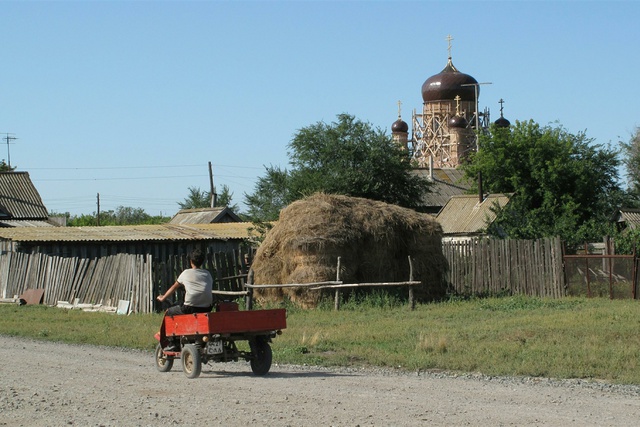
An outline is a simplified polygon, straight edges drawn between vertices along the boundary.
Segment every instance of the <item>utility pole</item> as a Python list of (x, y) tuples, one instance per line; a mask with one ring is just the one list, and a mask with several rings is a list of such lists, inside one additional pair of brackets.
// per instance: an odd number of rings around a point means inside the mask
[(11, 135), (16, 135), (13, 133), (5, 133), (5, 137), (3, 138), (6, 142), (7, 146), (7, 164), (9, 168), (11, 168), (10, 153), (9, 146), (11, 142), (17, 139), (17, 137)]
[(100, 196), (98, 192), (97, 194), (97, 216), (96, 214), (97, 222), (97, 226), (100, 226)]
[(209, 170), (210, 186), (210, 192), (211, 196), (210, 207), (212, 208), (216, 207), (217, 201), (217, 194), (215, 191), (213, 176), (212, 168), (212, 164), (209, 160), (208, 165)]

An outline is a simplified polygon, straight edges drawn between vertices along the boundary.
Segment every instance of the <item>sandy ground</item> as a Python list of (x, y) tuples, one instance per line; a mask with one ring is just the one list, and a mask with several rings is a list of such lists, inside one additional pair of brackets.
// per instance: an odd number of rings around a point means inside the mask
[(245, 425), (254, 424), (270, 426), (508, 426), (627, 426), (640, 424), (640, 388), (615, 386), (581, 381), (560, 381), (520, 378), (489, 378), (478, 375), (454, 375), (439, 373), (402, 373), (379, 370), (327, 369), (315, 367), (273, 366), (270, 373), (263, 377), (254, 376), (247, 362), (205, 365), (201, 376), (193, 381), (184, 377), (178, 360), (171, 372), (161, 373), (156, 370), (152, 353), (90, 346), (77, 346), (40, 342), (0, 336), (0, 356), (4, 363), (0, 364), (0, 425), (21, 426), (88, 426)]

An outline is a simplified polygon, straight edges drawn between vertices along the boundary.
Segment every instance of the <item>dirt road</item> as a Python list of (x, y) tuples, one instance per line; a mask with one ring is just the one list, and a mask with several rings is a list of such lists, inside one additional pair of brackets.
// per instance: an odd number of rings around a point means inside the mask
[(640, 388), (613, 386), (575, 381), (557, 381), (515, 378), (490, 378), (469, 375), (457, 376), (434, 373), (399, 373), (386, 371), (332, 370), (310, 367), (274, 366), (266, 377), (255, 377), (246, 362), (204, 365), (200, 379), (188, 380), (181, 371), (179, 362), (169, 374), (156, 372), (152, 353), (88, 346), (74, 346), (0, 337), (0, 418), (0, 425), (21, 426), (142, 426), (193, 425), (340, 426), (508, 426), (623, 426), (640, 424)]

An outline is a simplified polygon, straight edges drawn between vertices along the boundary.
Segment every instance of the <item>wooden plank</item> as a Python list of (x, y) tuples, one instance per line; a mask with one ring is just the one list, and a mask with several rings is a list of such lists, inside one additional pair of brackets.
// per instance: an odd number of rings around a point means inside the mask
[[(343, 284), (331, 285), (324, 285), (310, 288), (311, 290), (328, 289), (348, 288), (365, 287), (375, 287), (390, 286), (388, 287), (397, 286), (415, 286), (423, 284), (419, 281), (406, 281), (404, 282), (391, 282), (369, 283)], [(305, 285), (294, 285), (299, 287), (302, 286), (307, 286)], [(286, 286), (291, 286), (290, 284)]]
[(314, 282), (303, 284), (268, 284), (256, 285), (247, 283), (245, 286), (248, 288), (257, 289), (277, 288), (300, 287), (311, 287), (321, 285), (337, 285), (342, 284), (342, 282), (328, 281), (322, 282)]

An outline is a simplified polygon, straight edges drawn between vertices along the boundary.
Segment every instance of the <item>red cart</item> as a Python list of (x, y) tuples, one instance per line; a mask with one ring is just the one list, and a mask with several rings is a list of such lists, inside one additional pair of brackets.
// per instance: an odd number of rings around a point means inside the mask
[[(279, 309), (240, 311), (237, 304), (233, 302), (219, 302), (215, 312), (170, 316), (165, 316), (160, 331), (155, 335), (159, 342), (156, 347), (155, 356), (156, 367), (161, 373), (171, 370), (175, 359), (181, 358), (183, 371), (188, 378), (196, 378), (200, 375), (203, 362), (229, 362), (243, 359), (250, 362), (253, 373), (257, 375), (265, 375), (270, 369), (272, 361), (271, 340), (286, 327), (286, 309)], [(240, 351), (236, 345), (236, 341), (248, 341), (250, 351)], [(171, 344), (174, 348), (168, 349)]]

